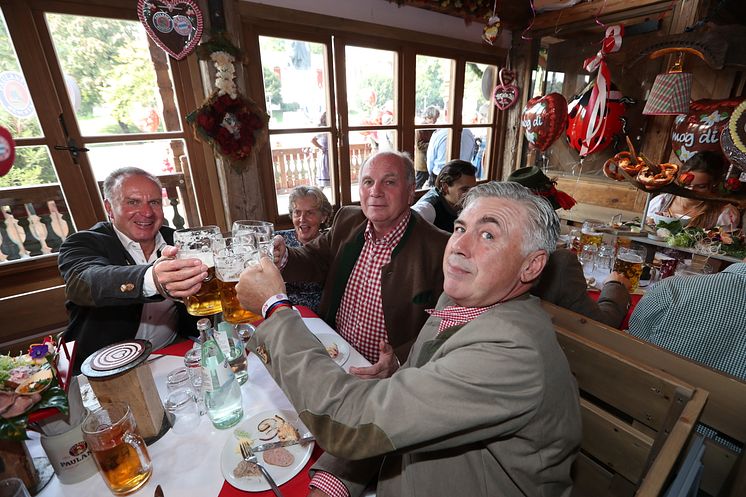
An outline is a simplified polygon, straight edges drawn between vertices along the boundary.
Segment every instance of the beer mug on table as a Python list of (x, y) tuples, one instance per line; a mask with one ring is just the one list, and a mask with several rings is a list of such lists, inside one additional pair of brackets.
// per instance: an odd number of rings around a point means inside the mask
[(273, 223), (257, 220), (238, 220), (233, 223), (232, 228), (232, 234), (235, 236), (244, 233), (250, 233), (255, 236), (256, 246), (262, 254), (266, 254), (271, 260), (273, 257), (273, 247), (274, 227)]
[(223, 237), (214, 240), (213, 247), (213, 255), (224, 321), (233, 324), (245, 323), (262, 317), (240, 307), (235, 288), (239, 280), (241, 273), (249, 264), (258, 263), (260, 256), (255, 235), (247, 232), (241, 232), (235, 236)]
[(103, 404), (99, 409), (89, 412), (82, 425), (83, 436), (93, 456), (95, 462), (109, 489), (116, 495), (124, 495), (132, 492), (143, 486), (152, 475), (152, 463), (144, 441), (137, 433), (135, 420), (128, 405), (124, 403), (115, 402), (108, 404)]
[(623, 274), (631, 283), (631, 291), (634, 291), (638, 288), (646, 254), (646, 249), (640, 245), (633, 244), (628, 247), (619, 247), (616, 258), (614, 262), (613, 271)]
[(583, 225), (581, 230), (580, 247), (590, 244), (595, 245), (597, 248), (601, 246), (603, 241), (603, 232), (598, 230), (605, 225), (601, 221), (595, 220), (586, 220)]
[(221, 312), (221, 302), (218, 284), (215, 274), (215, 267), (213, 259), (212, 244), (213, 240), (220, 237), (220, 229), (216, 226), (206, 226), (202, 227), (190, 228), (178, 230), (174, 233), (174, 244), (179, 250), (177, 257), (181, 259), (198, 258), (208, 267), (208, 275), (202, 283), (201, 287), (197, 293), (183, 299), (188, 313), (195, 316), (210, 316)]

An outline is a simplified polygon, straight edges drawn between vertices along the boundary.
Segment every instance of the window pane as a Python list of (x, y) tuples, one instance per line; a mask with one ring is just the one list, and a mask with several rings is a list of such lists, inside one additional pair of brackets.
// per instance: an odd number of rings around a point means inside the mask
[(288, 197), (290, 192), (295, 186), (306, 185), (318, 186), (323, 190), (330, 202), (335, 203), (331, 187), (331, 173), (329, 166), (332, 160), (333, 149), (329, 149), (330, 133), (313, 134), (307, 133), (272, 135), (270, 139), (277, 200), (278, 214), (289, 214)]
[[(452, 76), (455, 66), (455, 60), (419, 55), (416, 58), (416, 123), (426, 124), (435, 122), (446, 123), (452, 123), (451, 119), (447, 112), (442, 112), (446, 105), (450, 101), (453, 90), (452, 84), (453, 80)], [(426, 110), (431, 106), (436, 108), (438, 116), (435, 121), (429, 122), (425, 118), (425, 114), (432, 115), (436, 113), (432, 110)]]
[(0, 218), (0, 263), (57, 252), (62, 242), (68, 234), (75, 230), (53, 166), (47, 147), (43, 146), (17, 147), (15, 164), (6, 176), (0, 178), (0, 210), (3, 214)]
[(298, 128), (329, 125), (325, 115), (328, 109), (327, 100), (327, 88), (328, 72), (326, 68), (326, 46), (320, 43), (260, 36), (259, 41), (266, 102), (266, 107), (270, 115), (269, 129)]
[(493, 82), (489, 77), (484, 75), (488, 67), (491, 68), (492, 74), (497, 74), (497, 68), (493, 66), (471, 62), (467, 62), (465, 68), (464, 91), (462, 110), (462, 122), (465, 124), (490, 124), (493, 122), (494, 110), (495, 108), (491, 101), (491, 94), (494, 88)]
[(85, 135), (98, 135), (144, 133), (180, 130), (180, 121), (170, 74), (167, 56), (160, 48), (152, 47), (143, 27), (140, 22), (56, 14), (47, 14), (46, 19), (53, 41), (55, 50), (67, 83), (68, 95), (75, 111), (81, 133)]
[(36, 137), (42, 136), (41, 129), (25, 79), (23, 75), (13, 46), (11, 42), (4, 17), (0, 11), (0, 124), (9, 130), (14, 139)]
[[(359, 177), (362, 166), (366, 159), (377, 151), (376, 146), (377, 141), (380, 140), (382, 134), (387, 134), (388, 132), (369, 130), (363, 131), (355, 131), (349, 133), (350, 166), (350, 188), (351, 198), (353, 202), (359, 201)], [(394, 150), (396, 144), (394, 143)]]
[(491, 142), (491, 128), (486, 127), (484, 128), (469, 128), (474, 137), (474, 144), (472, 149), (472, 153), (470, 161), (477, 169), (477, 179), (480, 180), (486, 179), (488, 174), (489, 158), (492, 152), (489, 146)]
[(163, 197), (166, 224), (172, 227), (181, 228), (198, 222), (189, 215), (190, 211), (192, 192), (188, 190), (183, 174), (183, 168), (188, 167), (184, 140), (156, 140), (152, 141), (86, 144), (90, 151), (87, 154), (100, 188), (103, 181), (109, 173), (118, 168), (128, 166), (137, 166), (159, 177), (164, 188)]
[(349, 126), (392, 125), (397, 124), (396, 108), (397, 95), (395, 93), (396, 69), (396, 52), (350, 46), (346, 46), (345, 51), (346, 79), (348, 114)]

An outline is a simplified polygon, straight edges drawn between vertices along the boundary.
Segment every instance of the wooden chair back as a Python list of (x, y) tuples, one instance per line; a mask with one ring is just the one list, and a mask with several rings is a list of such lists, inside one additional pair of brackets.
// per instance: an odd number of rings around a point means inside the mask
[[(665, 372), (709, 394), (699, 421), (726, 435), (742, 445), (746, 444), (746, 382), (707, 367), (671, 352), (635, 338), (624, 332), (610, 327), (563, 308), (544, 302), (544, 308), (551, 315), (557, 329), (571, 330), (572, 335), (583, 338), (598, 346), (602, 346), (612, 350), (625, 358)], [(708, 438), (703, 458), (704, 468), (700, 488), (710, 495), (721, 497), (742, 497), (746, 495), (746, 459), (731, 449)]]

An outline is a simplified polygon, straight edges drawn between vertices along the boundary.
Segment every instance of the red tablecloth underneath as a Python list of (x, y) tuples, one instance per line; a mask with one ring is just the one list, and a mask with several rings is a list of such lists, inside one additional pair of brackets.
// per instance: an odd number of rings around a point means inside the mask
[[(642, 295), (634, 293), (630, 295), (631, 298), (630, 307), (621, 325), (620, 324), (620, 329), (624, 330), (628, 329), (629, 319), (635, 307), (642, 297)], [(588, 291), (589, 296), (595, 300), (598, 300), (600, 293), (599, 291)]]
[[(320, 456), (323, 452), (318, 445), (314, 449), (309, 461), (301, 472), (288, 482), (279, 487), (285, 497), (305, 496), (308, 492), (308, 487), (310, 480), (308, 472), (310, 467)], [(218, 497), (244, 497), (248, 495), (259, 497), (274, 497), (274, 493), (270, 490), (262, 492), (246, 492), (235, 488), (225, 481)], [(157, 351), (156, 353), (166, 355), (183, 356), (193, 345), (192, 341), (188, 340), (173, 344)], [(302, 317), (311, 318), (318, 317), (314, 312), (303, 306), (296, 307), (300, 312)], [(258, 325), (262, 320), (252, 323)]]

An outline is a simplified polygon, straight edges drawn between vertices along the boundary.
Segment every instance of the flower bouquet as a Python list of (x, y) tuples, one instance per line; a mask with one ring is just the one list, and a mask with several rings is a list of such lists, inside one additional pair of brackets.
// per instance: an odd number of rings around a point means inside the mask
[(235, 70), (233, 65), (234, 57), (226, 52), (216, 52), (211, 55), (217, 69), (215, 82), (216, 90), (201, 107), (186, 116), (187, 121), (194, 126), (197, 136), (209, 142), (217, 153), (229, 161), (233, 167), (240, 171), (246, 160), (253, 156), (255, 150), (266, 142), (268, 131), (267, 125), (269, 118), (253, 101), (238, 94), (234, 80)]
[(28, 353), (18, 356), (0, 355), (0, 439), (21, 441), (27, 439), (26, 430), (29, 422), (42, 420), (48, 409), (54, 408), (66, 415), (69, 408), (66, 392), (59, 385), (57, 368), (58, 348), (50, 335), (40, 344), (35, 344), (30, 347)]

